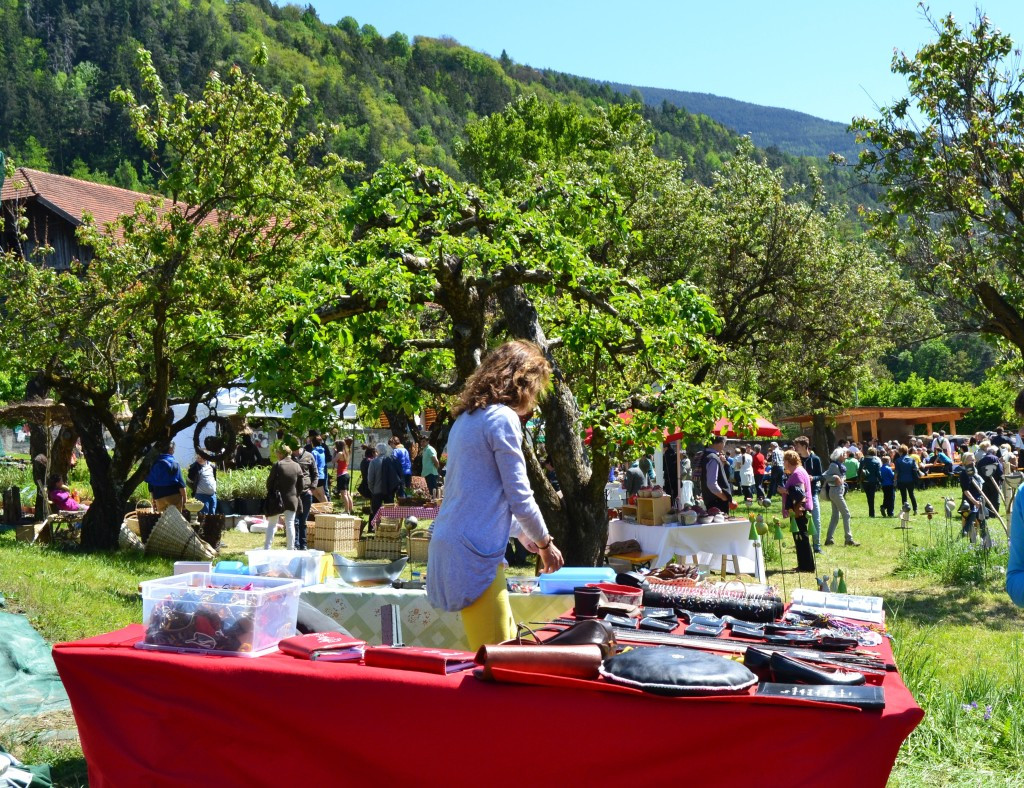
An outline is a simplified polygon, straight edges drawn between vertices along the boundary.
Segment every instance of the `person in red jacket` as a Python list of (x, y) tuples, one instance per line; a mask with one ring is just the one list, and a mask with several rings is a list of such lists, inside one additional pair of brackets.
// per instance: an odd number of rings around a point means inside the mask
[(766, 459), (762, 452), (759, 444), (753, 445), (752, 468), (754, 476), (756, 492), (759, 502), (763, 499), (764, 495), (763, 490), (763, 483), (765, 475), (766, 463)]

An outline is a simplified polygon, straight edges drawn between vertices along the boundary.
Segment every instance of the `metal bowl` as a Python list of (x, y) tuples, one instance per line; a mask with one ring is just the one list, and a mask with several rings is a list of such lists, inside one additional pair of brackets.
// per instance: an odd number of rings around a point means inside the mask
[(335, 566), (341, 579), (349, 585), (366, 587), (378, 585), (383, 586), (389, 585), (399, 578), (408, 561), (408, 557), (404, 556), (389, 563), (365, 562), (353, 561), (338, 553), (333, 553)]

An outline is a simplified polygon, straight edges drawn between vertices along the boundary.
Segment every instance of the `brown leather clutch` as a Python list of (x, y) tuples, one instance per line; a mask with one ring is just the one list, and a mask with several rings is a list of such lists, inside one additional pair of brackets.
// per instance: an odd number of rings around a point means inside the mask
[(602, 651), (598, 645), (498, 645), (483, 645), (478, 651), (475, 658), (477, 663), (483, 666), (483, 678), (494, 680), (490, 668), (496, 668), (531, 673), (585, 679), (596, 679), (602, 660)]

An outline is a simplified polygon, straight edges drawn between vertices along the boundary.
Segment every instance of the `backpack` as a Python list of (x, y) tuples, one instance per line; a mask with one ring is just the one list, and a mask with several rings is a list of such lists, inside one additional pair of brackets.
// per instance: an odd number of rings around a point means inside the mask
[(707, 456), (715, 450), (706, 448), (702, 450), (697, 454), (692, 463), (692, 476), (694, 480), (698, 480), (704, 484)]
[(187, 482), (194, 496), (199, 480), (199, 463), (195, 460), (189, 467), (187, 471)]

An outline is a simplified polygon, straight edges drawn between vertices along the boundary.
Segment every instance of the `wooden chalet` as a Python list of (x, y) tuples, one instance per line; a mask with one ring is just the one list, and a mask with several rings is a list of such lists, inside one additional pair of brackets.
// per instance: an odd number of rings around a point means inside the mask
[[(92, 251), (78, 242), (75, 231), (82, 225), (84, 214), (90, 214), (101, 231), (121, 216), (133, 213), (138, 203), (152, 199), (150, 195), (115, 187), (21, 167), (5, 180), (0, 191), (0, 207), (4, 220), (4, 229), (0, 239), (0, 250), (15, 250), (20, 256), (37, 264), (60, 269), (68, 269), (74, 259), (87, 263), (92, 257)], [(18, 240), (13, 218), (20, 207), (28, 221), (25, 241)], [(52, 247), (53, 253), (48, 255), (38, 254), (38, 248)]]
[[(829, 418), (835, 425), (835, 435), (838, 440), (851, 439), (858, 442), (865, 439), (876, 438), (882, 441), (897, 440), (902, 441), (915, 433), (915, 427), (923, 425), (927, 435), (942, 427), (949, 435), (956, 434), (957, 421), (972, 409), (943, 407), (926, 408), (886, 407), (873, 406), (850, 408)], [(804, 433), (810, 434), (813, 418), (810, 413), (781, 419), (785, 421), (798, 423)]]

